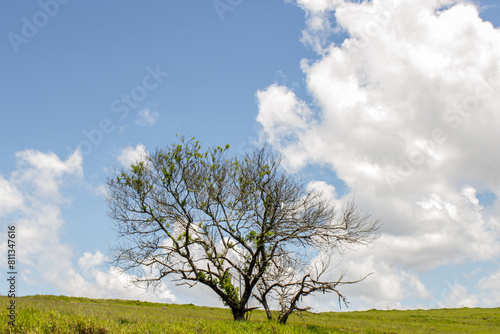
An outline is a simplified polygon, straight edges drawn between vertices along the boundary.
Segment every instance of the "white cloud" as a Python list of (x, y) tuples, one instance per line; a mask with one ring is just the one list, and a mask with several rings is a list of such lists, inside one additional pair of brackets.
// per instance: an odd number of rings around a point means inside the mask
[(100, 251), (96, 251), (94, 254), (87, 252), (84, 253), (82, 257), (80, 257), (78, 261), (78, 265), (83, 272), (87, 272), (90, 269), (103, 263), (106, 259), (106, 258)]
[[(283, 144), (288, 140), (294, 140), (301, 139), (309, 127), (307, 122), (311, 122), (312, 113), (304, 102), (299, 101), (294, 92), (285, 87), (274, 84), (264, 91), (257, 92), (257, 97), (259, 101), (259, 113), (256, 120), (263, 125), (263, 130), (261, 134), (269, 141), (283, 150), (286, 150)], [(300, 167), (301, 160), (303, 160), (303, 156), (299, 156), (298, 152), (288, 152), (287, 156), (290, 167), (295, 168)]]
[(77, 151), (65, 161), (61, 160), (54, 153), (44, 153), (32, 150), (26, 150), (16, 154), (18, 161), (18, 168), (11, 175), (8, 181), (2, 179), (3, 188), (10, 189), (12, 194), (22, 194), (22, 205), (17, 205), (10, 216), (9, 223), (16, 226), (19, 258), (23, 267), (22, 276), (25, 282), (36, 284), (53, 281), (54, 277), (65, 274), (66, 269), (71, 267), (70, 259), (72, 255), (72, 249), (60, 240), (61, 229), (64, 224), (61, 214), (61, 205), (69, 202), (61, 193), (61, 186), (66, 183), (72, 183), (71, 180), (79, 180), (83, 175), (83, 163), (81, 154)]
[(140, 110), (137, 115), (136, 124), (143, 127), (155, 125), (157, 120), (159, 116), (159, 112), (152, 111), (148, 108), (147, 108)]
[(353, 279), (360, 278), (370, 273), (374, 273), (361, 283), (345, 288), (354, 297), (364, 301), (365, 305), (373, 305), (380, 302), (398, 302), (407, 297), (429, 298), (430, 294), (418, 277), (416, 273), (411, 270), (405, 270), (393, 265), (375, 254), (369, 250), (360, 250), (353, 254), (346, 254), (345, 259), (345, 267), (347, 271), (347, 275)]
[(473, 204), (476, 206), (480, 205), (479, 204), (479, 201), (476, 196), (476, 189), (473, 188), (469, 186), (465, 186), (462, 190), (462, 194)]
[(500, 271), (499, 271), (491, 275), (481, 278), (478, 283), (477, 286), (483, 293), (481, 297), (483, 304), (489, 307), (497, 307), (500, 303)]
[(145, 145), (139, 144), (134, 148), (132, 147), (128, 147), (121, 150), (121, 152), (118, 157), (118, 161), (125, 167), (130, 167), (131, 164), (134, 164), (140, 161), (145, 157), (147, 153)]
[(256, 94), (259, 101), (259, 109), (263, 111), (258, 114), (257, 121), (263, 125), (265, 133), (268, 137), (269, 141), (274, 142), (276, 137), (287, 137), (292, 133), (304, 131), (307, 129), (307, 124), (310, 119), (311, 112), (305, 103), (298, 101), (294, 93), (286, 87), (274, 84), (264, 91), (260, 91)]
[(29, 184), (34, 186), (34, 190), (38, 195), (48, 197), (53, 196), (57, 196), (58, 192), (58, 188), (62, 177), (67, 176), (74, 176), (79, 178), (83, 177), (83, 160), (80, 151), (75, 151), (66, 161), (62, 161), (52, 152), (46, 154), (38, 151), (30, 150), (26, 150), (16, 153), (19, 169), (11, 175), (13, 184), (21, 184), (25, 185)]
[(103, 266), (109, 259), (98, 250), (94, 254), (86, 252), (79, 258), (78, 264), (81, 274), (76, 271), (72, 273), (73, 278), (60, 287), (64, 292), (70, 295), (77, 296), (85, 296), (95, 298), (137, 299), (158, 302), (177, 302), (177, 297), (167, 288), (166, 284), (160, 284), (156, 290), (146, 290), (145, 287), (137, 287), (131, 282), (138, 277), (123, 272), (123, 270), (113, 266)]
[(23, 197), (20, 191), (16, 187), (12, 185), (0, 175), (0, 217), (15, 210), (20, 208), (23, 204)]
[(323, 199), (329, 201), (333, 203), (335, 203), (337, 199), (337, 195), (335, 187), (323, 181), (312, 181), (314, 182), (310, 182), (307, 186), (307, 190), (310, 191), (314, 190), (315, 191), (319, 192), (322, 196)]
[(337, 6), (345, 4), (345, 0), (297, 0), (297, 3), (301, 6), (308, 11), (313, 12), (323, 12), (327, 10), (332, 10), (336, 8)]
[(470, 294), (467, 288), (463, 285), (456, 282), (453, 284), (448, 283), (448, 287), (442, 292), (441, 299), (437, 299), (432, 302), (430, 306), (433, 308), (446, 308), (477, 307), (479, 304), (479, 297), (474, 294)]
[[(395, 267), (375, 255), (369, 250), (359, 247), (355, 247), (349, 252), (345, 253), (343, 257), (334, 257), (329, 270), (321, 279), (324, 280), (337, 281), (342, 273), (346, 275), (344, 281), (356, 281), (368, 276), (362, 281), (353, 285), (347, 284), (338, 286), (340, 292), (347, 297), (349, 309), (358, 310), (378, 308), (403, 309), (415, 308), (414, 306), (401, 303), (406, 298), (429, 299), (432, 295), (420, 280), (416, 272)], [(330, 311), (340, 308), (336, 296), (317, 294), (305, 298), (304, 305), (313, 305), (316, 311)]]
[[(356, 195), (361, 207), (368, 209), (383, 220), (382, 236), (376, 247), (365, 254), (372, 254), (378, 278), (381, 297), (397, 304), (413, 283), (397, 285), (398, 271), (413, 272), (418, 282), (418, 273), (443, 265), (497, 260), (500, 249), (500, 231), (494, 214), (500, 210), (498, 203), (489, 211), (479, 205), (476, 193), (489, 192), (500, 196), (500, 155), (494, 143), (500, 142), (498, 107), (500, 99), (500, 30), (480, 18), (476, 7), (472, 4), (442, 0), (413, 0), (358, 2), (297, 0), (298, 4), (306, 11), (307, 20), (304, 42), (308, 43), (319, 53), (319, 60), (313, 62), (301, 61), (308, 89), (319, 112), (315, 117), (310, 108), (286, 87), (273, 85), (257, 93), (259, 104), (258, 122), (262, 125), (261, 136), (283, 152), (290, 166), (295, 169), (312, 162), (330, 166)], [(350, 36), (340, 46), (330, 42), (329, 35), (339, 29), (346, 31)], [(455, 304), (477, 304), (475, 297), (465, 297), (466, 293), (457, 285), (461, 297), (448, 298)], [(330, 19), (333, 9), (337, 26)]]

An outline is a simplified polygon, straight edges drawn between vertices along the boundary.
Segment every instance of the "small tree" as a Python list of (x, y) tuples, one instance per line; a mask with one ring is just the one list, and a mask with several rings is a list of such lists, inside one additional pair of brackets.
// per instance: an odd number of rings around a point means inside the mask
[[(343, 218), (336, 219), (334, 207), (315, 190), (308, 191), (302, 182), (282, 169), (280, 156), (266, 146), (248, 153), (241, 159), (227, 156), (229, 147), (212, 147), (203, 152), (198, 141), (181, 138), (180, 143), (157, 150), (129, 168), (118, 171), (108, 179), (108, 201), (111, 216), (116, 224), (120, 240), (113, 254), (117, 265), (125, 270), (138, 273), (136, 283), (158, 284), (164, 277), (171, 277), (179, 284), (204, 284), (214, 291), (231, 310), (235, 320), (243, 320), (248, 308), (248, 302), (255, 292), (257, 286), (270, 286), (273, 291), (280, 286), (273, 283), (271, 271), (284, 269), (281, 260), (297, 248), (333, 248), (345, 242), (350, 243), (367, 242), (371, 239), (378, 223), (367, 216), (356, 222)], [(296, 302), (290, 304), (292, 312), (297, 309)], [(347, 213), (357, 214), (353, 205)], [(264, 305), (268, 292), (260, 301)], [(305, 295), (306, 289), (302, 289), (299, 297)]]

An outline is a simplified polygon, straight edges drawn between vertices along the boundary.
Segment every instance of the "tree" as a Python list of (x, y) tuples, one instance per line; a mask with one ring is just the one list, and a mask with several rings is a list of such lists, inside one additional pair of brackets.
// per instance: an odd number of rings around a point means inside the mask
[[(143, 160), (114, 173), (108, 180), (108, 205), (119, 235), (119, 241), (113, 253), (116, 264), (125, 271), (137, 273), (137, 282), (155, 286), (168, 276), (179, 284), (203, 284), (212, 289), (231, 310), (235, 320), (243, 320), (250, 309), (248, 303), (252, 296), (258, 296), (263, 306), (267, 305), (266, 295), (272, 295), (280, 285), (273, 281), (273, 271), (285, 269), (283, 259), (297, 253), (295, 249), (331, 249), (346, 243), (365, 243), (371, 241), (378, 222), (367, 216), (359, 216), (354, 206), (348, 207), (343, 216), (337, 219), (335, 208), (317, 190), (307, 190), (304, 183), (281, 168), (281, 157), (267, 146), (249, 152), (241, 158), (228, 156), (229, 147), (213, 147), (203, 151), (198, 141), (181, 138), (180, 142), (146, 155)], [(321, 275), (304, 277), (305, 283), (314, 285)], [(258, 294), (266, 285), (272, 288), (263, 296)], [(356, 220), (346, 219), (346, 214), (363, 218)], [(297, 308), (297, 303), (293, 302), (289, 304), (293, 313)], [(309, 291), (303, 288), (299, 294), (299, 298)]]

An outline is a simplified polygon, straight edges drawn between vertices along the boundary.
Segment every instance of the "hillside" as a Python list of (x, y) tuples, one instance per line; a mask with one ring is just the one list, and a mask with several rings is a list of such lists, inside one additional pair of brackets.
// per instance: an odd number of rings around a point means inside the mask
[[(189, 305), (164, 304), (135, 301), (92, 299), (61, 296), (46, 296), (36, 295), (16, 299), (17, 314), (15, 327), (8, 326), (7, 320), (2, 321), (0, 328), (2, 333), (192, 333), (335, 333), (496, 333), (500, 333), (500, 309), (457, 309), (394, 311), (336, 312), (315, 314), (307, 313), (301, 318), (296, 316), (292, 317), (286, 326), (266, 321), (264, 311), (253, 311), (249, 322), (233, 323), (231, 314), (227, 309)], [(8, 310), (2, 306), (2, 319), (7, 319)], [(8, 305), (9, 301), (7, 297), (0, 297), (2, 305)]]

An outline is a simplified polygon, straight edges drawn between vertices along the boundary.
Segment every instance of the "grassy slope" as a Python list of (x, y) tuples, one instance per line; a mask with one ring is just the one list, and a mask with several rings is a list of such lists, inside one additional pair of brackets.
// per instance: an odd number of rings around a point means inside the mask
[(7, 324), (7, 311), (4, 306), (8, 305), (8, 297), (0, 297), (1, 312), (0, 333), (221, 333), (381, 333), (500, 333), (500, 309), (466, 309), (399, 311), (378, 311), (306, 314), (302, 318), (292, 317), (287, 325), (267, 322), (263, 311), (253, 311), (250, 322), (236, 323), (232, 321), (230, 312), (226, 309), (185, 305), (145, 303), (136, 301), (106, 300), (49, 296), (31, 296), (16, 299), (17, 312), (17, 325), (13, 328)]

